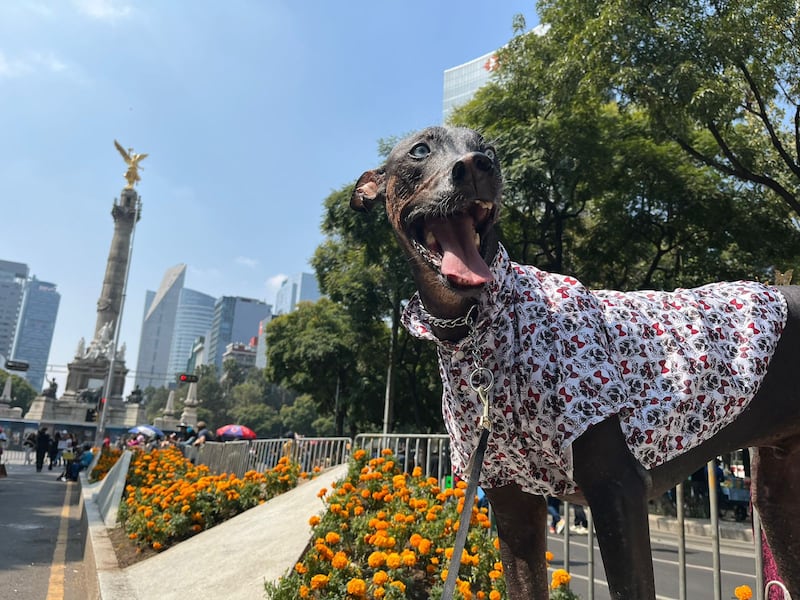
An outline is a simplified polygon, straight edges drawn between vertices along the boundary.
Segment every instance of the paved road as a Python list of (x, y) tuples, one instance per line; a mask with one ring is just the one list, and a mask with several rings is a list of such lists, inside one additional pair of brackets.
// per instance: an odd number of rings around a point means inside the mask
[(8, 477), (0, 479), (0, 599), (19, 600), (86, 600), (89, 596), (86, 585), (87, 572), (91, 573), (91, 566), (84, 563), (85, 538), (81, 532), (80, 489), (77, 483), (57, 481), (58, 470), (36, 473), (33, 465), (7, 464)]
[[(721, 540), (721, 599), (733, 598), (733, 590), (739, 585), (748, 585), (755, 590), (755, 563), (753, 543), (731, 540)], [(714, 579), (712, 567), (711, 542), (708, 538), (686, 536), (686, 563), (687, 599), (714, 600)], [(679, 600), (679, 577), (677, 535), (659, 531), (652, 533), (651, 539), (658, 600)], [(570, 572), (573, 578), (570, 588), (584, 600), (589, 599), (587, 582), (588, 556), (587, 536), (570, 535)], [(595, 582), (593, 600), (610, 600), (599, 550), (594, 539)], [(548, 538), (548, 548), (554, 555), (554, 560), (551, 564), (551, 568), (562, 568), (564, 552), (563, 537), (550, 534)]]

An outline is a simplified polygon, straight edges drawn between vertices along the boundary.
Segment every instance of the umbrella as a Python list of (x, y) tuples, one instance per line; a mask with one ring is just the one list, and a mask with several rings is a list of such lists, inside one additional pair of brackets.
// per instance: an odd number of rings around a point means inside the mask
[(243, 425), (230, 424), (221, 427), (216, 430), (216, 434), (218, 438), (224, 441), (226, 440), (245, 439), (256, 439), (257, 435), (253, 430)]
[(152, 425), (147, 424), (143, 424), (132, 427), (128, 431), (128, 433), (135, 434), (142, 434), (148, 437), (164, 437), (164, 433), (158, 428)]

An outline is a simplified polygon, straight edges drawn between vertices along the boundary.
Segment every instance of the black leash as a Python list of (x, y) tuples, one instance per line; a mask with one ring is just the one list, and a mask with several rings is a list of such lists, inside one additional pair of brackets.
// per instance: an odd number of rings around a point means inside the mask
[[(465, 494), (464, 503), (458, 529), (455, 540), (452, 555), (450, 559), (447, 578), (443, 589), (442, 600), (452, 600), (454, 593), (462, 556), (470, 524), (473, 506), (484, 456), (491, 427), (488, 414), (489, 402), (486, 394), (493, 385), (493, 377), (491, 372), (483, 368), (478, 368), (473, 373), (470, 379), (471, 386), (476, 390), (484, 405), (483, 416), (481, 422), (482, 430), (478, 445), (470, 458), (468, 485)], [(487, 376), (488, 382), (484, 385), (476, 381), (483, 376)]]

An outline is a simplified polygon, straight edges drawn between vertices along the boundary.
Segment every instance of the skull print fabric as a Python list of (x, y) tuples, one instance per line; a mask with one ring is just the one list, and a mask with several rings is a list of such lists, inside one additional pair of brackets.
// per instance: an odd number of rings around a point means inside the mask
[(489, 394), (492, 429), (482, 467), (481, 485), (492, 488), (515, 482), (530, 493), (558, 495), (574, 492), (571, 443), (594, 424), (618, 414), (629, 449), (645, 468), (654, 467), (701, 443), (734, 420), (759, 389), (787, 318), (786, 300), (776, 289), (754, 282), (731, 282), (669, 292), (653, 291), (625, 292), (588, 290), (574, 278), (515, 264), (501, 245), (491, 267), (495, 280), (483, 286), (473, 332), (457, 343), (438, 340), (432, 333), (430, 318), (416, 294), (403, 313), (403, 323), (414, 336), (438, 342), (439, 369), (443, 383), (443, 416), (451, 442), (452, 461), (456, 473), (462, 476), (480, 435), (482, 404), (469, 382), (471, 373), (480, 365), (492, 371), (495, 383)]

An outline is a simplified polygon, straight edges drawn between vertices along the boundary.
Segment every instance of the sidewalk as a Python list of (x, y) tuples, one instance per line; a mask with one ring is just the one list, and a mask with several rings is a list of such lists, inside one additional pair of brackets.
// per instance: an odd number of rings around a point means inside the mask
[(331, 483), (344, 477), (348, 465), (341, 465), (328, 470), (315, 479), (189, 539), (157, 555), (123, 569), (119, 568), (107, 531), (93, 498), (96, 488), (82, 479), (83, 495), (88, 525), (90, 554), (97, 566), (98, 598), (105, 600), (183, 600), (193, 596), (224, 598), (234, 600), (264, 600), (264, 581), (273, 581), (284, 575), (300, 558), (308, 545), (310, 533), (309, 518), (323, 510), (324, 505), (317, 495), (321, 488), (332, 488)]

